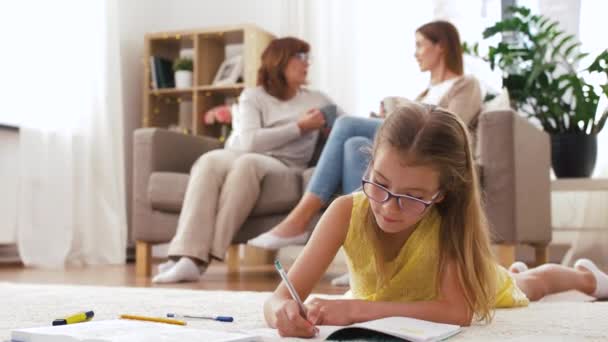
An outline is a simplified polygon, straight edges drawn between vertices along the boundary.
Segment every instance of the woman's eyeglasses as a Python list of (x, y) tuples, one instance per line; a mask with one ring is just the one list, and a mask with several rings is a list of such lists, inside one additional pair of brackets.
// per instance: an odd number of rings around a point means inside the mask
[(371, 181), (362, 178), (362, 187), (363, 191), (368, 198), (378, 203), (384, 203), (388, 201), (392, 198), (395, 198), (400, 209), (404, 212), (415, 217), (421, 215), (432, 205), (441, 192), (439, 191), (428, 201), (407, 195), (395, 194), (384, 187)]
[(300, 52), (298, 53), (297, 53), (293, 56), (304, 62), (306, 62), (310, 63), (311, 57), (309, 54), (310, 53)]

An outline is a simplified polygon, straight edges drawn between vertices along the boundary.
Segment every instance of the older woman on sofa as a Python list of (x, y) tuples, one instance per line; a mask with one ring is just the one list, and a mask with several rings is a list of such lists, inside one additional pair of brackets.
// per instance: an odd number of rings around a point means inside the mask
[(234, 119), (234, 131), (223, 150), (214, 150), (203, 155), (197, 160), (192, 169), (176, 233), (169, 247), (169, 261), (159, 266), (159, 273), (152, 280), (156, 283), (171, 283), (185, 281), (197, 281), (213, 259), (222, 259), (235, 234), (253, 209), (259, 194), (262, 179), (268, 171), (292, 168), (305, 168), (312, 157), (319, 130), (325, 125), (325, 119), (319, 109), (331, 103), (330, 99), (322, 93), (304, 88), (307, 80), (309, 44), (293, 37), (272, 40), (262, 55), (262, 64), (258, 72), (258, 87), (244, 90), (239, 99), (239, 112)]
[[(283, 221), (266, 233), (248, 241), (248, 244), (267, 249), (276, 249), (293, 244), (302, 244), (307, 241), (309, 233), (306, 229), (311, 220), (341, 187), (343, 193), (350, 193), (361, 186), (361, 178), (368, 163), (366, 155), (360, 151), (363, 146), (370, 146), (377, 129), (383, 119), (343, 116), (336, 121), (315, 170), (306, 192), (298, 204)], [(421, 71), (430, 71), (430, 84), (415, 100), (441, 106), (459, 115), (469, 126), (474, 122), (481, 108), (481, 91), (477, 79), (463, 74), (463, 55), (458, 31), (451, 23), (443, 21), (434, 21), (419, 27), (415, 34), (416, 49), (415, 56)], [(384, 116), (383, 105), (379, 116)]]

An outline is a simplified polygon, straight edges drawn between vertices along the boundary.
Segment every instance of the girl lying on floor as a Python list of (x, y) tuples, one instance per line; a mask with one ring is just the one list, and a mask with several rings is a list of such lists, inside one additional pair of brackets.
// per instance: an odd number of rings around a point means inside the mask
[(263, 306), (267, 323), (278, 330), (281, 336), (313, 337), (316, 331), (315, 325), (345, 325), (392, 316), (404, 316), (426, 320), (467, 326), (474, 319), (490, 322), (493, 308), (524, 306), (549, 294), (575, 289), (599, 298), (608, 298), (608, 276), (587, 259), (577, 261), (574, 268), (548, 264), (529, 270), (521, 263), (513, 264), (508, 271), (497, 264), (492, 255), (488, 227), (481, 204), (478, 177), (474, 168), (470, 141), (466, 126), (456, 115), (434, 106), (410, 103), (392, 112), (381, 126), (374, 143), (370, 165), (362, 181), (362, 191), (341, 197), (334, 201), (322, 217), (309, 242), (290, 270), (288, 277), (301, 298), (306, 299), (333, 259), (340, 247), (344, 247), (351, 276), (351, 299), (337, 300), (312, 299), (306, 305), (304, 316), (283, 282)]

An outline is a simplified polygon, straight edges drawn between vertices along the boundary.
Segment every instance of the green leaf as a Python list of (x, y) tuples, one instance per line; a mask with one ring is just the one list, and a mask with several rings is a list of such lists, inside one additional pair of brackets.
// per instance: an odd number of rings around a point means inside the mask
[(583, 59), (589, 55), (589, 53), (581, 53), (577, 54), (574, 58), (575, 61), (579, 61)]
[[(548, 27), (544, 28), (544, 31), (551, 31), (555, 29), (553, 28), (555, 28), (560, 24), (556, 21), (553, 21)], [(557, 30), (558, 32), (562, 30)]]
[[(596, 57), (596, 58), (592, 63), (587, 69), (591, 72), (603, 72), (608, 74), (608, 49), (606, 49)], [(602, 60), (604, 63), (604, 67), (602, 67)]]
[(507, 10), (514, 14), (519, 14), (525, 17), (529, 16), (531, 11), (527, 8), (522, 6), (523, 7), (513, 6), (509, 6)]
[(608, 109), (606, 109), (600, 117), (600, 118), (598, 121), (594, 126), (591, 133), (593, 134), (597, 134), (601, 132), (608, 118)]
[(542, 18), (540, 22), (539, 23), (539, 28), (541, 29), (545, 29), (545, 27), (543, 27), (551, 21), (551, 19), (549, 17), (541, 16)]
[(603, 91), (604, 95), (608, 97), (608, 85), (600, 85), (600, 86)]
[(560, 40), (560, 41), (553, 49), (553, 51), (551, 55), (551, 59), (554, 59), (558, 53), (560, 53), (561, 48), (568, 42), (574, 39), (576, 37), (572, 35), (567, 35), (567, 36)]
[(574, 49), (582, 45), (581, 44), (580, 42), (575, 42), (566, 49), (563, 56), (567, 59), (570, 55)]

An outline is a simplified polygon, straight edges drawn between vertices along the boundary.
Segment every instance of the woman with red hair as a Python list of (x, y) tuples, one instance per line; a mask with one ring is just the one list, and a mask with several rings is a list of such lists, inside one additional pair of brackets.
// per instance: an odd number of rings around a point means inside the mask
[(288, 37), (272, 41), (262, 55), (262, 64), (258, 72), (257, 87), (244, 90), (239, 99), (239, 109), (233, 120), (233, 132), (227, 141), (225, 149), (211, 151), (201, 156), (192, 168), (176, 233), (169, 247), (169, 261), (159, 266), (159, 273), (152, 280), (156, 283), (171, 283), (185, 281), (197, 281), (213, 258), (222, 260), (235, 234), (251, 213), (260, 192), (261, 179), (270, 171), (291, 168), (305, 168), (311, 159), (320, 129), (325, 125), (325, 119), (319, 109), (333, 102), (322, 93), (305, 88), (309, 64), (309, 44), (301, 40)]

